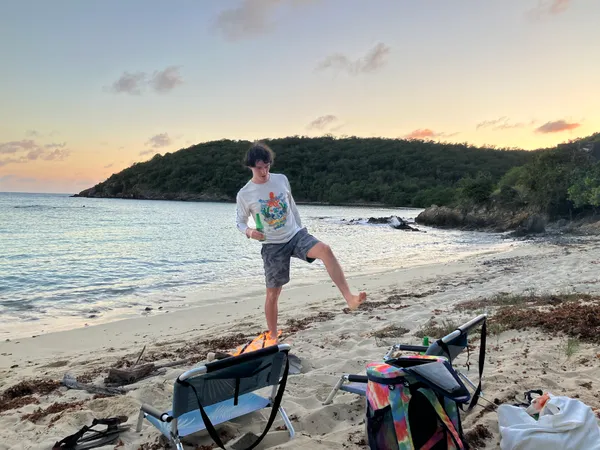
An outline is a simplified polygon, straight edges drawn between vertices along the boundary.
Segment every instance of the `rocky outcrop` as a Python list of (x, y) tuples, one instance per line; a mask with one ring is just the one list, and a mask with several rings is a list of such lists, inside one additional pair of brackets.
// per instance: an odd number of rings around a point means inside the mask
[(483, 230), (501, 232), (514, 230), (521, 235), (544, 232), (548, 219), (545, 215), (523, 209), (510, 210), (499, 208), (489, 208), (485, 207), (473, 208), (469, 210), (433, 205), (417, 215), (415, 221), (419, 224), (443, 228), (454, 228), (470, 230)]

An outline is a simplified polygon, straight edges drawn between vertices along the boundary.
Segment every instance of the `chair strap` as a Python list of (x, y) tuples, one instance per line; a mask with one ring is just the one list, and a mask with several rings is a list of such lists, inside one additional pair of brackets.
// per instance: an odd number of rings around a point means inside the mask
[(420, 393), (429, 401), (439, 418), (442, 426), (449, 434), (452, 440), (458, 449), (465, 450), (466, 447), (454, 425), (442, 406), (438, 399), (432, 391), (423, 388), (419, 388), (418, 391)]
[[(266, 426), (262, 433), (255, 442), (244, 450), (251, 450), (259, 444), (264, 438), (273, 424), (276, 415), (279, 409), (281, 402), (284, 393), (289, 371), (289, 359), (286, 354), (286, 365), (279, 386), (277, 393), (271, 405), (272, 410)], [(177, 382), (187, 387), (191, 387), (195, 394), (200, 412), (206, 428), (210, 436), (219, 447), (225, 450), (225, 447), (203, 407), (200, 401), (200, 398), (194, 385), (191, 384), (187, 381), (182, 381), (177, 378)]]
[(477, 403), (479, 399), (481, 391), (482, 385), (483, 367), (484, 369), (485, 358), (486, 342), (487, 328), (486, 324), (487, 320), (484, 320), (482, 325), (481, 332), (480, 344), (479, 361), (479, 382), (475, 392), (474, 393), (468, 408), (467, 407), (467, 411), (470, 411)]

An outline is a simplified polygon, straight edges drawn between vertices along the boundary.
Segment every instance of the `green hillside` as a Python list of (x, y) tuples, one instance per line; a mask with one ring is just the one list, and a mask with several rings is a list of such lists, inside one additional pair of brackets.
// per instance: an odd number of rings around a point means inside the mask
[(554, 148), (535, 152), (531, 161), (524, 165), (511, 168), (496, 182), (489, 176), (481, 174), (475, 177), (465, 177), (458, 182), (455, 198), (450, 207), (427, 207), (416, 219), (417, 223), (427, 225), (456, 228), (505, 230), (514, 229), (526, 234), (543, 232), (548, 221), (557, 221), (561, 219), (580, 219), (584, 222), (597, 220), (600, 209), (600, 132), (590, 136), (561, 144)]
[[(296, 201), (338, 204), (377, 203), (393, 206), (427, 207), (433, 203), (441, 205), (453, 203), (458, 190), (458, 180), (484, 175), (495, 183), (510, 169), (531, 162), (537, 152), (509, 149), (480, 148), (466, 144), (378, 138), (287, 137), (279, 139), (265, 140), (277, 154), (271, 171), (285, 173), (290, 180)], [(249, 179), (250, 171), (242, 165), (242, 159), (251, 142), (245, 141), (219, 140), (200, 144), (171, 153), (155, 156), (147, 162), (137, 163), (89, 189), (83, 191), (77, 196), (148, 199), (234, 201), (237, 192)]]

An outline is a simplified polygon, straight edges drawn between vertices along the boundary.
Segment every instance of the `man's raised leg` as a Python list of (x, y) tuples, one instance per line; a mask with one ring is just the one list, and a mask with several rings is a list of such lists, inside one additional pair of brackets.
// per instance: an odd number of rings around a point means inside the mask
[(353, 294), (350, 289), (342, 269), (333, 252), (329, 246), (323, 242), (319, 242), (310, 249), (306, 255), (310, 258), (320, 259), (325, 265), (331, 279), (336, 285), (344, 297), (350, 309), (353, 310), (357, 308), (365, 301), (367, 296), (365, 292), (361, 292), (358, 294)]
[(274, 288), (267, 288), (266, 292), (265, 313), (267, 324), (270, 334), (273, 339), (277, 339), (277, 332), (278, 310), (278, 299), (281, 292), (282, 286)]

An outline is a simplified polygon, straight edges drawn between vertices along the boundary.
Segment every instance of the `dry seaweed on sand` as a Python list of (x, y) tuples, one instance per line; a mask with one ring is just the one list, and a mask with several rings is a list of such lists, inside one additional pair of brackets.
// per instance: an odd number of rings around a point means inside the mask
[(328, 312), (319, 312), (318, 314), (311, 316), (306, 317), (302, 319), (298, 319), (292, 318), (287, 320), (286, 324), (287, 328), (285, 329), (286, 333), (293, 333), (307, 329), (311, 324), (319, 322), (323, 322), (331, 320), (335, 317), (335, 314)]
[(481, 298), (458, 303), (457, 310), (475, 310), (490, 307), (515, 306), (528, 307), (550, 305), (556, 305), (567, 302), (574, 301), (593, 301), (598, 298), (587, 294), (576, 293), (566, 294), (545, 294), (535, 295), (534, 293), (514, 294), (502, 292), (488, 298)]
[(36, 394), (46, 395), (60, 387), (60, 382), (47, 379), (35, 379), (33, 380), (24, 380), (6, 389), (2, 395), (3, 398), (10, 399)]
[(64, 402), (60, 403), (56, 402), (52, 404), (46, 408), (38, 408), (33, 412), (29, 414), (22, 416), (22, 420), (28, 420), (34, 423), (38, 422), (41, 419), (51, 414), (61, 413), (65, 411), (69, 411), (81, 409), (85, 402), (85, 400), (80, 401), (70, 402)]
[(371, 335), (376, 338), (397, 338), (402, 336), (409, 332), (409, 330), (405, 328), (398, 326), (392, 324), (373, 332)]
[(485, 447), (485, 441), (489, 439), (493, 436), (489, 429), (481, 424), (477, 424), (474, 428), (470, 430), (465, 433), (465, 440), (471, 449), (476, 450)]
[(201, 341), (189, 342), (176, 350), (175, 351), (176, 356), (182, 358), (189, 358), (191, 362), (204, 360), (208, 352), (224, 351), (224, 352), (232, 350), (248, 341), (249, 337), (242, 333), (236, 333), (214, 338), (206, 339)]
[(481, 299), (463, 302), (458, 305), (459, 309), (466, 310), (478, 309), (484, 307), (497, 308), (490, 316), (488, 323), (491, 333), (496, 334), (508, 329), (520, 330), (531, 328), (538, 328), (553, 334), (561, 332), (568, 336), (589, 343), (600, 343), (600, 297), (587, 294), (576, 293), (564, 294), (548, 294), (534, 295), (533, 293), (517, 294), (502, 293), (487, 299)]
[(416, 337), (422, 338), (426, 336), (431, 338), (438, 339), (443, 337), (457, 329), (457, 323), (451, 320), (445, 319), (440, 322), (432, 318), (418, 330), (415, 334)]
[(500, 324), (506, 329), (514, 329), (518, 330), (535, 327), (551, 333), (562, 332), (568, 336), (577, 338), (585, 342), (600, 344), (600, 302), (586, 303), (574, 301), (552, 306), (545, 310), (533, 311), (529, 308), (503, 308), (495, 313), (492, 320)]
[(26, 405), (31, 404), (39, 404), (39, 400), (33, 396), (26, 396), (22, 397), (18, 397), (13, 399), (7, 400), (9, 399), (0, 398), (0, 413), (10, 410), (19, 408)]
[(28, 404), (38, 404), (39, 400), (35, 396), (35, 394), (46, 395), (60, 387), (60, 382), (46, 379), (35, 379), (33, 380), (24, 380), (6, 389), (0, 396), (0, 412), (18, 408)]

